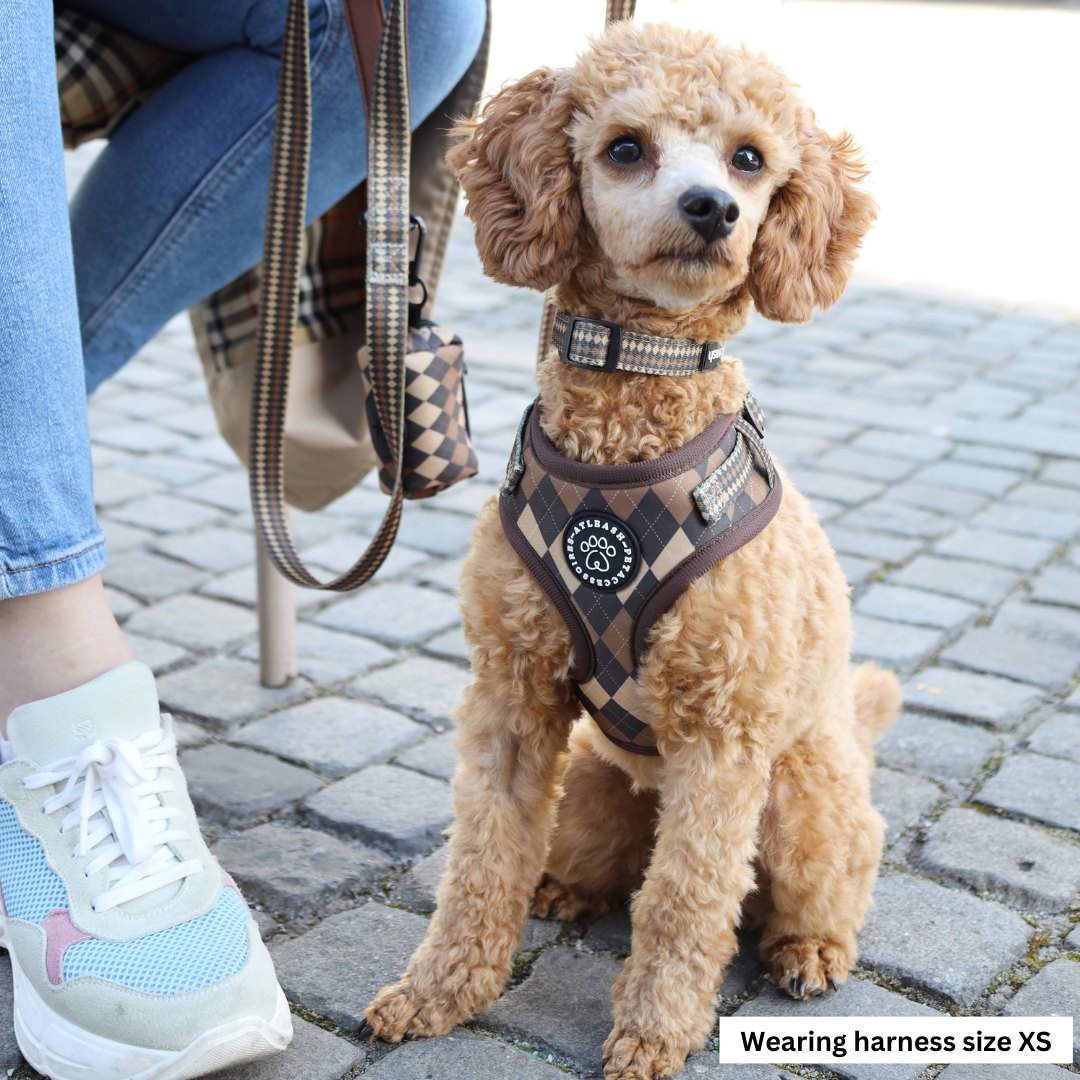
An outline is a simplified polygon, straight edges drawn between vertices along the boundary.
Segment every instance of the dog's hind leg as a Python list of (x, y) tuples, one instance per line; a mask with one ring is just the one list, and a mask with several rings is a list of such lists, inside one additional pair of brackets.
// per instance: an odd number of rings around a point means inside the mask
[(480, 513), (470, 556), (462, 573), (462, 603), (467, 638), (473, 646), (473, 678), (455, 715), (462, 761), (454, 780), (454, 814), (447, 868), (437, 893), (437, 908), (426, 935), (399, 982), (382, 990), (365, 1012), (364, 1034), (372, 1033), (389, 1041), (443, 1034), (497, 998), (507, 980), (533, 894), (542, 873), (572, 723), (580, 708), (565, 678), (571, 641), (560, 616), (506, 541), (492, 502)]
[(754, 882), (751, 862), (755, 853), (758, 822), (767, 797), (769, 764), (765, 753), (754, 745), (705, 736), (694, 741), (678, 741), (666, 750), (660, 781), (660, 807), (655, 848), (644, 883), (632, 902), (632, 953), (613, 989), (614, 1027), (604, 1046), (605, 1077), (646, 1080), (674, 1075), (682, 1069), (687, 1053), (701, 1046), (713, 1023), (713, 1011), (723, 971), (737, 949), (735, 931), (743, 901)]
[(535, 895), (534, 915), (571, 920), (583, 915), (599, 916), (624, 901), (641, 885), (650, 857), (656, 826), (658, 795), (652, 790), (634, 791), (630, 777), (622, 769), (601, 759), (593, 750), (594, 730), (590, 721), (584, 719), (575, 726), (570, 741), (571, 757), (563, 779), (563, 793), (558, 806), (544, 878)]
[(776, 985), (799, 999), (837, 986), (845, 980), (857, 959), (856, 939), (869, 905), (881, 851), (884, 821), (869, 801), (869, 770), (863, 748), (839, 729), (811, 733), (774, 761), (768, 806), (762, 820), (760, 858), (768, 874), (771, 903), (763, 924), (760, 953)]

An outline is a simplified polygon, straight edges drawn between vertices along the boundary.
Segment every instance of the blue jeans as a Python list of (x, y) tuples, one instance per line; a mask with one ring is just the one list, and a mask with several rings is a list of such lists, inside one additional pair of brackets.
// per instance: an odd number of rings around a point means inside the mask
[[(126, 120), (89, 171), (72, 202), (69, 229), (52, 44), (52, 4), (44, 0), (6, 0), (0, 20), (0, 599), (55, 589), (100, 572), (107, 560), (104, 538), (94, 515), (85, 395), (121, 366), (173, 316), (238, 276), (261, 259), (277, 84), (278, 55), (287, 0), (74, 0), (80, 11), (148, 40), (195, 54), (196, 58)], [(313, 107), (311, 168), (307, 204), (309, 220), (326, 211), (367, 174), (363, 104), (340, 0), (309, 0)], [(410, 81), (414, 127), (427, 116), (463, 75), (481, 42), (485, 15), (484, 0), (409, 0)]]

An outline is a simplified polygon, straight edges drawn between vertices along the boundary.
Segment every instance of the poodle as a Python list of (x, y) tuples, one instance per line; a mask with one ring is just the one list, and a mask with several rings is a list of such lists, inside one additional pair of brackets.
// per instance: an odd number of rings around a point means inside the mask
[[(650, 1080), (675, 1074), (712, 1029), (718, 987), (741, 925), (760, 930), (760, 955), (775, 983), (800, 1000), (841, 985), (857, 961), (856, 938), (871, 900), (885, 824), (868, 799), (873, 743), (899, 710), (896, 677), (872, 665), (850, 668), (849, 590), (827, 539), (807, 501), (779, 469), (785, 497), (764, 530), (687, 587), (654, 624), (636, 678), (658, 752), (650, 757), (617, 747), (583, 711), (570, 676), (575, 652), (567, 623), (507, 539), (494, 498), (479, 514), (459, 588), (474, 677), (456, 713), (459, 752), (448, 864), (429, 931), (399, 982), (382, 990), (366, 1011), (363, 1034), (390, 1040), (441, 1035), (495, 1001), (508, 978), (528, 913), (574, 919), (632, 899), (632, 952), (613, 988), (613, 1028), (604, 1045), (605, 1076)], [(752, 308), (771, 320), (803, 322), (841, 297), (876, 204), (858, 185), (867, 175), (849, 135), (827, 136), (784, 74), (763, 56), (722, 44), (710, 33), (623, 22), (610, 26), (568, 70), (538, 70), (498, 92), (459, 128), (449, 158), (463, 185), (485, 273), (500, 283), (553, 291), (560, 309), (646, 334), (705, 342), (730, 340), (747, 324)], [(553, 347), (538, 369), (542, 431), (565, 458), (597, 466), (646, 461), (679, 449), (722, 414), (739, 413), (749, 386), (739, 359), (688, 377), (568, 367)]]

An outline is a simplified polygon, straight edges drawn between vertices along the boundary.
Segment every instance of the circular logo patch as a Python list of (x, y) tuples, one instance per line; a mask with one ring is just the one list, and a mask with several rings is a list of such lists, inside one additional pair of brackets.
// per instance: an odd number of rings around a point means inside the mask
[(634, 580), (639, 564), (639, 547), (637, 538), (622, 521), (610, 514), (599, 512), (584, 512), (574, 516), (567, 525), (564, 537), (564, 547), (568, 565), (576, 577), (591, 588), (605, 592), (616, 592)]

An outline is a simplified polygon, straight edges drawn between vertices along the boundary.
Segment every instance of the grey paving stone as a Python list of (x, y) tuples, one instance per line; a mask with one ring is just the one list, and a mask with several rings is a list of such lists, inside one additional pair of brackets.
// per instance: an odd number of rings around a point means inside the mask
[(886, 822), (885, 844), (891, 846), (910, 827), (922, 820), (927, 812), (945, 796), (942, 790), (936, 785), (926, 780), (889, 769), (877, 767), (871, 777), (871, 797), (873, 804), (882, 814)]
[(259, 907), (251, 908), (252, 915), (259, 929), (261, 939), (265, 941), (279, 929), (279, 924), (275, 918)]
[(435, 655), (450, 659), (468, 661), (472, 658), (465, 640), (464, 631), (461, 626), (457, 626), (437, 636), (424, 644), (424, 650)]
[(154, 423), (142, 422), (116, 424), (110, 427), (98, 428), (94, 433), (94, 441), (116, 449), (138, 452), (160, 452), (181, 450), (188, 441), (185, 436), (169, 431)]
[(860, 556), (888, 563), (899, 563), (904, 561), (917, 551), (921, 545), (918, 541), (909, 540), (877, 533), (852, 530), (838, 524), (830, 524), (826, 531), (831, 543), (837, 552)]
[(1075, 608), (1080, 608), (1080, 572), (1060, 566), (1052, 566), (1043, 572), (1032, 586), (1031, 598), (1036, 601), (1049, 604), (1064, 605)]
[[(865, 981), (850, 977), (837, 991), (804, 1001), (795, 1001), (769, 984), (765, 985), (757, 998), (741, 1006), (734, 1015), (738, 1017), (771, 1017), (812, 1020), (817, 1017), (848, 1016), (897, 1017), (938, 1016), (934, 1010)], [(840, 1059), (829, 1056), (812, 1063), (808, 1058), (805, 1064), (820, 1064), (848, 1080), (914, 1080), (922, 1074), (926, 1066), (919, 1064), (846, 1064)], [(733, 1069), (746, 1066), (728, 1066)]]
[(5, 1004), (0, 1010), (0, 1067), (12, 1070), (23, 1064), (23, 1059), (18, 1047), (14, 1029), (13, 1011), (11, 1005), (13, 1001), (13, 980), (9, 956), (5, 951), (0, 957), (0, 1000)]
[(1004, 1013), (1009, 1016), (1073, 1016), (1074, 1064), (1080, 1063), (1080, 1035), (1075, 1018), (1080, 1015), (1080, 964), (1065, 957), (1049, 963), (1021, 987), (1005, 1008)]
[(966, 528), (961, 528), (946, 538), (937, 542), (932, 549), (935, 553), (976, 560), (1020, 570), (1031, 570), (1050, 556), (1057, 546), (1054, 541), (1018, 536), (1008, 533)]
[(157, 550), (175, 559), (180, 559), (195, 566), (218, 573), (229, 571), (253, 562), (255, 546), (252, 535), (237, 529), (221, 527), (208, 527), (195, 532), (165, 537), (154, 545)]
[(290, 1001), (332, 1021), (344, 1030), (358, 1030), (363, 1021), (363, 1011), (382, 987), (396, 981), (404, 972), (412, 954), (422, 941), (429, 922), (420, 916), (369, 901), (357, 909), (331, 916), (301, 937), (273, 946), (271, 952), (279, 982)]
[[(377, 642), (349, 633), (331, 630), (308, 622), (300, 622), (297, 626), (296, 642), (299, 672), (314, 682), (324, 685), (339, 682), (362, 673), (373, 667), (393, 660), (396, 654)], [(258, 643), (253, 643), (240, 654), (252, 660), (258, 660)]]
[(450, 591), (457, 589), (460, 581), (460, 576), (463, 560), (444, 560), (427, 564), (418, 574), (418, 580), (425, 584), (432, 585)]
[(102, 514), (99, 518), (99, 523), (104, 531), (110, 556), (133, 549), (149, 542), (155, 538), (155, 534), (147, 530), (131, 526), (112, 520)]
[(854, 587), (863, 583), (880, 568), (880, 564), (875, 561), (855, 556), (841, 554), (836, 557), (849, 585)]
[(1018, 572), (984, 563), (922, 554), (905, 566), (890, 573), (888, 580), (892, 583), (920, 588), (962, 598), (978, 604), (991, 604), (999, 600), (1013, 587), (1020, 577)]
[(119, 590), (106, 585), (104, 588), (105, 596), (111, 612), (118, 622), (121, 622), (131, 614), (140, 609), (142, 605), (139, 601)]
[(392, 902), (404, 905), (418, 912), (428, 914), (435, 912), (437, 888), (446, 868), (449, 851), (448, 846), (444, 844), (418, 862), (397, 881), (391, 890), (390, 897)]
[(134, 658), (147, 665), (155, 674), (159, 674), (171, 668), (191, 655), (186, 650), (179, 646), (153, 638), (149, 638), (133, 632), (125, 625), (124, 635)]
[(344, 601), (325, 609), (313, 620), (320, 625), (371, 637), (391, 645), (401, 645), (416, 642), (452, 626), (461, 619), (456, 599), (441, 592), (406, 584), (385, 584), (369, 588)]
[[(198, 592), (204, 595), (239, 603), (252, 608), (257, 607), (257, 587), (255, 565), (249, 565), (220, 576), (212, 578), (199, 588)], [(303, 597), (312, 595), (305, 590), (296, 595), (298, 610), (302, 610)], [(253, 644), (250, 648), (257, 659), (257, 645)]]
[(966, 517), (976, 512), (988, 503), (988, 497), (920, 483), (905, 482), (891, 487), (883, 498), (902, 504), (937, 511), (957, 517)]
[(428, 658), (414, 657), (394, 665), (374, 671), (353, 681), (346, 689), (346, 693), (354, 697), (379, 701), (399, 709), (440, 729), (449, 725), (452, 710), (457, 706), (471, 678), (470, 673), (455, 665)]
[(93, 484), (94, 502), (96, 506), (104, 508), (122, 503), (130, 499), (161, 491), (164, 485), (160, 482), (121, 467), (94, 469)]
[(180, 750), (192, 748), (203, 744), (211, 738), (211, 734), (197, 725), (173, 718), (171, 718), (170, 723)]
[(319, 779), (310, 773), (263, 754), (217, 744), (181, 753), (179, 760), (185, 774), (192, 801), (201, 819), (223, 825), (237, 825), (253, 822), (298, 801), (321, 787)]
[(158, 494), (136, 499), (110, 511), (113, 516), (123, 522), (161, 533), (195, 529), (220, 519), (221, 513), (213, 508), (168, 494)]
[[(1080, 612), (1046, 605), (1015, 602), (1008, 602), (1002, 606), (991, 624), (993, 629), (1021, 634), (1038, 641), (1055, 644), (1080, 654)], [(1078, 655), (1075, 666), (1080, 666), (1080, 655)]]
[(950, 668), (935, 667), (924, 670), (903, 685), (904, 698), (906, 705), (922, 710), (979, 721), (1003, 731), (1010, 730), (1016, 723), (1044, 700), (1045, 692), (1037, 686)]
[(311, 798), (304, 806), (304, 813), (314, 824), (340, 834), (356, 838), (399, 856), (413, 856), (425, 854), (440, 843), (442, 832), (452, 821), (452, 793), (449, 785), (412, 771), (394, 766), (374, 765), (332, 785)]
[(612, 910), (594, 922), (585, 933), (583, 943), (586, 947), (611, 952), (622, 957), (628, 956), (631, 950), (632, 932), (631, 916), (628, 905), (624, 904)]
[(312, 687), (302, 678), (282, 688), (265, 688), (259, 682), (258, 667), (243, 660), (227, 659), (210, 659), (189, 668), (166, 675), (158, 680), (158, 691), (163, 706), (177, 712), (193, 716), (220, 730), (300, 701), (310, 693)]
[(1080, 718), (1074, 713), (1063, 710), (1041, 724), (1032, 732), (1028, 740), (1028, 748), (1038, 753), (1053, 757), (1068, 759), (1080, 763)]
[(1068, 711), (1080, 712), (1080, 687), (1076, 687), (1061, 706)]
[(223, 648), (256, 632), (257, 620), (253, 613), (234, 605), (200, 596), (184, 594), (175, 596), (137, 612), (127, 621), (130, 629), (148, 636), (160, 638), (194, 649)]
[(941, 632), (904, 623), (889, 622), (855, 613), (851, 618), (854, 635), (852, 654), (855, 659), (876, 659), (891, 667), (911, 668), (927, 655), (937, 649), (944, 639)]
[(815, 466), (828, 471), (873, 481), (879, 481), (887, 483), (899, 480), (914, 469), (915, 464), (903, 458), (875, 453), (865, 448), (848, 445), (836, 448), (815, 459)]
[(1031, 472), (1038, 468), (1039, 460), (1037, 456), (1026, 452), (1002, 448), (972, 444), (959, 444), (950, 456), (951, 460), (975, 464), (986, 465), (1025, 472)]
[[(183, 493), (185, 497), (223, 509), (238, 512), (245, 512), (250, 506), (250, 493), (247, 473), (243, 470), (233, 470), (196, 483), (184, 488)], [(199, 436), (212, 433), (191, 431), (191, 434)]]
[(955, 526), (953, 520), (945, 515), (888, 501), (883, 498), (863, 505), (845, 515), (840, 524), (852, 528), (873, 530), (907, 537), (934, 538), (947, 532)]
[(215, 474), (217, 470), (212, 466), (169, 455), (147, 455), (130, 458), (126, 465), (130, 471), (139, 473), (173, 486), (188, 484)]
[[(468, 547), (472, 529), (472, 519), (457, 514), (419, 508), (404, 514), (397, 538), (404, 544), (435, 555), (457, 556)], [(514, 417), (509, 423), (516, 424), (518, 418)]]
[(1013, 471), (976, 466), (953, 462), (942, 462), (926, 466), (915, 478), (916, 482), (947, 488), (999, 497), (1022, 478), (1020, 474)]
[(942, 650), (940, 660), (979, 671), (1001, 675), (1054, 690), (1062, 688), (1080, 662), (1074, 650), (1021, 635), (983, 627), (977, 627), (968, 631), (959, 641)]
[(921, 462), (935, 460), (948, 452), (952, 444), (947, 439), (910, 435), (877, 430), (871, 430), (860, 435), (850, 442), (851, 447)]
[(876, 743), (874, 749), (877, 761), (893, 768), (918, 773), (949, 785), (966, 785), (989, 758), (1000, 749), (1000, 741), (992, 735), (976, 727), (904, 712)]
[(566, 946), (555, 946), (540, 955), (526, 981), (497, 1000), (483, 1023), (497, 1033), (509, 1035), (555, 1052), (560, 1058), (565, 1057), (584, 1069), (602, 1072), (602, 1045), (611, 1029), (611, 986), (621, 969), (620, 963), (583, 953)]
[[(1072, 490), (1058, 486), (1031, 482), (1026, 482), (1009, 494), (1008, 502), (1072, 513), (1080, 513), (1080, 491)], [(1072, 446), (1072, 456), (1076, 456), (1076, 447)], [(1074, 432), (1070, 437), (1075, 441), (1076, 437)]]
[(564, 924), (555, 920), (547, 920), (536, 918), (528, 918), (523, 929), (518, 951), (530, 952), (538, 950), (550, 944), (556, 940), (562, 931)]
[(1039, 912), (1060, 911), (1069, 905), (1080, 886), (1080, 848), (1029, 826), (961, 808), (951, 808), (933, 825), (924, 844), (915, 846), (912, 861), (934, 876), (990, 894), (1011, 905)]
[(423, 739), (429, 732), (427, 728), (400, 714), (382, 707), (336, 697), (321, 697), (281, 711), (244, 727), (230, 736), (231, 742), (256, 748), (305, 766), (333, 779), (339, 779), (365, 766), (389, 757), (394, 753)]
[(1080, 924), (1073, 927), (1071, 931), (1065, 939), (1065, 945), (1067, 949), (1076, 952), (1080, 952)]
[(977, 606), (962, 600), (943, 596), (931, 592), (883, 583), (876, 583), (869, 588), (856, 603), (854, 609), (861, 614), (889, 620), (945, 629), (959, 625), (977, 615), (981, 609)]
[(863, 501), (880, 495), (884, 488), (882, 484), (801, 466), (790, 470), (791, 478), (798, 490), (809, 497), (818, 497), (851, 506)]
[[(360, 538), (351, 532), (343, 535), (332, 536), (304, 549), (303, 558), (307, 562), (321, 566), (338, 575), (351, 568), (362, 553), (368, 541), (368, 537)], [(394, 577), (431, 560), (430, 555), (396, 542), (390, 553), (375, 577), (383, 579)]]
[(979, 802), (1038, 820), (1050, 825), (1080, 830), (1080, 764), (1031, 753), (1022, 753), (1007, 757), (999, 770), (983, 787), (977, 796)]
[(336, 1080), (367, 1059), (366, 1050), (294, 1015), (292, 1015), (293, 1039), (286, 1051), (268, 1058), (213, 1073), (207, 1080)]
[(461, 757), (453, 743), (454, 732), (446, 732), (411, 748), (394, 759), (396, 764), (428, 775), (444, 781), (452, 780)]
[(715, 1050), (704, 1049), (688, 1057), (681, 1076), (686, 1080), (795, 1080), (793, 1074), (778, 1070), (771, 1065), (757, 1064), (719, 1064)]
[(1002, 1080), (1006, 1076), (1011, 1080), (1065, 1080), (1064, 1070), (1056, 1066), (1038, 1063), (1024, 1064), (1000, 1065), (981, 1063), (954, 1063), (949, 1065), (939, 1074), (940, 1080)]
[(352, 847), (326, 834), (310, 829), (263, 824), (218, 841), (212, 850), (220, 863), (235, 879), (250, 902), (257, 902), (286, 918), (300, 918), (311, 914), (335, 899), (356, 893), (392, 870), (394, 863), (382, 852), (364, 847)]
[(1018, 916), (993, 904), (938, 885), (908, 877), (892, 876), (878, 879), (873, 904), (859, 938), (860, 963), (887, 976), (968, 1007), (992, 980), (1028, 952), (1028, 942), (1035, 930)]
[(554, 1065), (516, 1047), (459, 1028), (440, 1038), (407, 1043), (364, 1072), (365, 1080), (414, 1080), (436, 1077), (440, 1080), (534, 1080), (560, 1080), (563, 1075)]
[(176, 593), (189, 591), (206, 580), (206, 574), (185, 564), (144, 551), (128, 551), (112, 557), (102, 573), (102, 580), (108, 585), (116, 587), (149, 601), (161, 600)]
[(1039, 479), (1043, 482), (1073, 488), (1080, 489), (1080, 463), (1073, 461), (1053, 461), (1043, 471)]
[(1047, 538), (1062, 541), (1070, 539), (1080, 528), (1080, 515), (1063, 513), (1034, 507), (997, 502), (971, 519), (970, 525), (975, 528), (983, 528), (1029, 536)]

